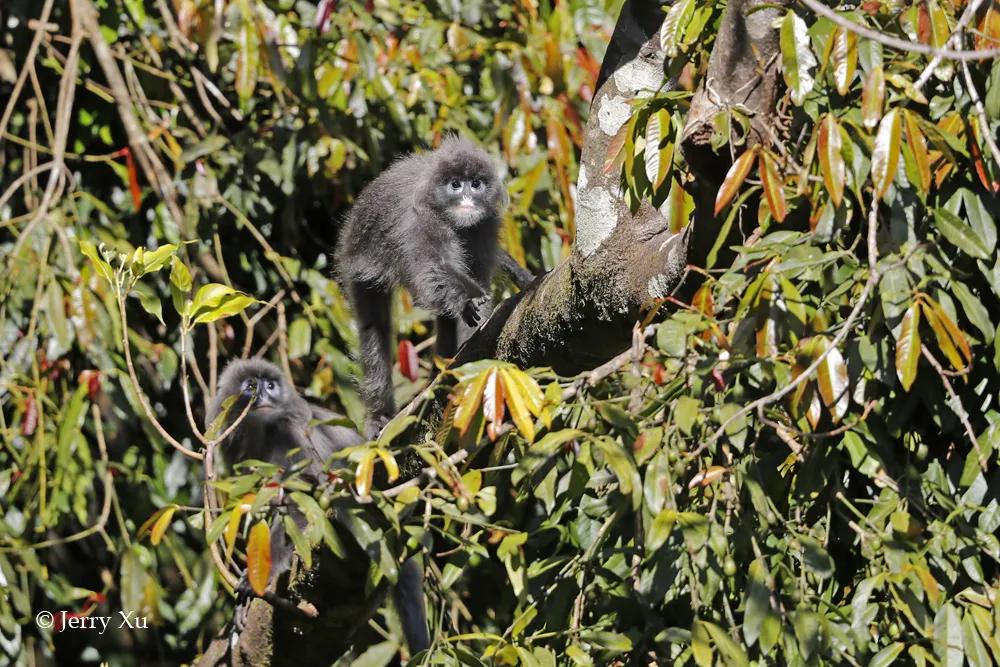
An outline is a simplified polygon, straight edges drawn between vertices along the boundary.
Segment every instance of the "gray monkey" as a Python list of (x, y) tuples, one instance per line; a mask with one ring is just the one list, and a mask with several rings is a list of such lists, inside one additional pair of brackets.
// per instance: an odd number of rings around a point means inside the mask
[(453, 356), (460, 342), (459, 322), (474, 328), (481, 318), (480, 307), (487, 298), (491, 278), (499, 260), (520, 286), (526, 272), (498, 248), (498, 230), (508, 198), (496, 164), (487, 153), (467, 140), (452, 136), (445, 139), (437, 150), (410, 155), (395, 162), (363, 190), (348, 215), (336, 249), (337, 272), (355, 311), (361, 340), (362, 396), (369, 413), (365, 433), (373, 439), (395, 412), (392, 379), (392, 338), (390, 309), (392, 288), (405, 286), (418, 306), (435, 313), (436, 353), (444, 358)]
[[(277, 366), (264, 360), (232, 360), (220, 376), (218, 390), (206, 414), (206, 429), (222, 412), (224, 403), (230, 397), (237, 397), (227, 411), (220, 433), (235, 421), (252, 400), (253, 406), (235, 431), (219, 444), (221, 462), (217, 467), (221, 471), (242, 460), (257, 459), (287, 468), (299, 460), (307, 463), (299, 475), (314, 484), (325, 478), (325, 467), (335, 452), (364, 441), (354, 429), (339, 425), (322, 423), (340, 418), (338, 414), (310, 403), (302, 398)], [(416, 653), (427, 648), (429, 644), (421, 571), (415, 560), (409, 559), (401, 567), (393, 595), (410, 651)], [(290, 567), (293, 548), (280, 520), (271, 528), (271, 582), (277, 581)], [(245, 574), (240, 581), (237, 592), (236, 630), (241, 632), (246, 610), (253, 595)], [(301, 528), (306, 524), (305, 518), (294, 506), (288, 512)]]

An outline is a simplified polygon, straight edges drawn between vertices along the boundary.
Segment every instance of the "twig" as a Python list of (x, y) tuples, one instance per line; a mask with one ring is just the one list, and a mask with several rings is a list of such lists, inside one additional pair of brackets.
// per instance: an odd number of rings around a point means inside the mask
[(142, 409), (149, 421), (161, 436), (173, 447), (186, 456), (199, 461), (204, 459), (203, 455), (188, 448), (174, 438), (158, 421), (140, 384), (134, 366), (129, 339), (124, 297), (120, 287), (116, 284), (115, 286), (120, 318), (127, 370), (134, 391)]
[[(422, 469), (419, 475), (407, 481), (383, 491), (382, 495), (389, 498), (396, 497), (408, 489), (425, 485), (437, 478), (437, 470), (433, 466)], [(450, 464), (454, 465), (461, 462), (467, 458), (469, 454), (469, 450), (463, 449), (454, 453), (444, 460)]]
[(942, 365), (930, 352), (927, 347), (922, 345), (921, 354), (937, 372), (951, 400), (951, 406), (963, 426), (967, 437), (975, 449), (980, 467), (985, 472), (987, 468), (987, 460), (980, 448), (968, 415), (959, 397), (952, 384), (944, 372)]
[(934, 56), (939, 55), (943, 58), (962, 61), (988, 59), (1000, 56), (1000, 48), (996, 48), (981, 50), (957, 50), (945, 47), (937, 47), (901, 39), (864, 26), (852, 21), (816, 0), (799, 0), (817, 14), (825, 17), (842, 27), (860, 36), (892, 48)]
[[(623, 368), (635, 358), (635, 341), (633, 345), (600, 366), (582, 375), (572, 384), (564, 390), (561, 397), (564, 402), (571, 399), (584, 389), (597, 383)], [(651, 325), (642, 330), (641, 337), (643, 341), (656, 332), (656, 327)]]
[(180, 228), (184, 223), (184, 217), (176, 198), (176, 190), (172, 181), (149, 142), (148, 138), (141, 128), (132, 107), (132, 101), (127, 87), (110, 48), (100, 32), (96, 10), (90, 0), (71, 0), (72, 5), (80, 15), (80, 19), (115, 100), (132, 152), (150, 183), (158, 190), (173, 220)]
[(60, 537), (47, 540), (28, 545), (18, 545), (14, 549), (4, 548), (0, 551), (5, 553), (13, 550), (40, 549), (78, 541), (103, 530), (110, 515), (113, 492), (113, 478), (111, 473), (100, 411), (96, 404), (91, 404), (91, 413), (95, 429), (95, 435), (103, 471), (102, 477), (104, 494), (102, 508), (97, 520), (94, 524), (82, 530), (65, 537)]
[[(984, 0), (973, 0), (966, 8), (956, 24), (955, 28), (946, 43), (955, 46), (960, 46), (961, 36), (969, 22), (975, 15)], [(927, 82), (933, 74), (934, 71), (944, 58), (943, 54), (937, 52), (925, 68), (918, 79), (914, 84), (914, 88), (919, 91)]]
[(72, 11), (72, 42), (67, 56), (65, 68), (61, 77), (57, 102), (57, 115), (55, 128), (55, 142), (53, 146), (53, 163), (57, 166), (50, 171), (46, 189), (33, 217), (19, 234), (10, 253), (11, 258), (16, 257), (21, 246), (38, 223), (45, 219), (50, 204), (56, 197), (56, 191), (63, 181), (64, 156), (72, 114), (76, 85), (76, 78), (79, 61), (79, 52), (83, 35), (80, 12)]
[(973, 103), (979, 123), (980, 133), (986, 142), (996, 164), (1000, 168), (1000, 149), (997, 145), (993, 136), (993, 132), (980, 97), (976, 89), (967, 64), (963, 60), (962, 67), (965, 81), (968, 89), (968, 93)]
[(55, 0), (46, 0), (39, 17), (35, 33), (26, 55), (25, 62), (12, 91), (6, 107), (0, 121), (0, 137), (5, 134), (8, 123), (13, 112), (29, 71), (34, 67), (34, 60), (41, 42), (44, 37), (46, 25)]

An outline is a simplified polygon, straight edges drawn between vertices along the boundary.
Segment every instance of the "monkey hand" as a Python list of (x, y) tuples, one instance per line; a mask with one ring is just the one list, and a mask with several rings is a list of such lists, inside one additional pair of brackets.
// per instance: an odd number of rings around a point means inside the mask
[(244, 572), (237, 584), (235, 591), (236, 597), (233, 621), (234, 626), (233, 630), (235, 634), (241, 634), (245, 627), (248, 614), (252, 601), (257, 596), (250, 584), (246, 573)]
[(461, 315), (463, 320), (468, 327), (477, 327), (481, 319), (479, 308), (480, 299), (471, 299), (465, 302)]

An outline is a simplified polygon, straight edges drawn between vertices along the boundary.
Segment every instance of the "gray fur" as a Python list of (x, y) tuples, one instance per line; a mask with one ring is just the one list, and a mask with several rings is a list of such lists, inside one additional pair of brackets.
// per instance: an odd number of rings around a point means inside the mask
[[(447, 357), (453, 356), (459, 343), (458, 321), (474, 327), (481, 317), (478, 305), (488, 293), (490, 281), (499, 259), (498, 230), (508, 198), (496, 164), (486, 152), (464, 139), (449, 136), (436, 151), (411, 155), (397, 161), (364, 189), (349, 214), (336, 249), (337, 272), (355, 311), (361, 340), (362, 395), (369, 414), (367, 436), (374, 437), (395, 411), (392, 381), (392, 333), (390, 311), (391, 290), (398, 285), (406, 288), (419, 306), (436, 314), (437, 354)], [(457, 205), (466, 198), (475, 208), (463, 214)], [(460, 183), (460, 191), (452, 187), (452, 182)]]
[[(277, 366), (263, 359), (230, 361), (219, 379), (218, 390), (206, 413), (206, 429), (220, 415), (227, 397), (238, 397), (227, 412), (220, 433), (236, 420), (252, 399), (256, 404), (233, 433), (219, 444), (220, 463), (217, 468), (221, 471), (242, 460), (255, 459), (286, 467), (298, 460), (309, 461), (301, 476), (314, 483), (324, 479), (324, 473), (332, 455), (337, 451), (364, 442), (356, 430), (344, 426), (312, 423), (339, 418), (336, 413), (310, 403), (303, 399)], [(401, 569), (394, 596), (410, 648), (414, 653), (424, 649), (429, 643), (422, 585), (422, 573), (415, 561), (409, 560)], [(293, 547), (280, 520), (271, 527), (271, 583), (277, 582), (290, 567)], [(253, 594), (245, 575), (237, 588), (237, 609), (234, 617), (236, 631), (241, 633), (249, 603)], [(306, 518), (292, 504), (288, 513), (301, 529), (306, 527)]]

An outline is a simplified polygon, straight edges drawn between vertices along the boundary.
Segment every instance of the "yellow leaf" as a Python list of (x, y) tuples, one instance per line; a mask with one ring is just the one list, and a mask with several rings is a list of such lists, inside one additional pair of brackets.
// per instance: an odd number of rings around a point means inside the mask
[(252, 589), (259, 595), (264, 595), (271, 570), (272, 557), (270, 545), (270, 535), (268, 526), (265, 521), (259, 521), (250, 531), (247, 549), (247, 577)]
[(375, 451), (369, 450), (364, 453), (356, 468), (355, 477), (355, 485), (358, 495), (362, 497), (367, 497), (370, 493), (372, 483), (374, 468)]
[(872, 129), (877, 126), (882, 116), (882, 112), (885, 95), (885, 76), (881, 66), (877, 66), (872, 69), (867, 78), (863, 87), (861, 108), (863, 124), (867, 129)]
[(857, 50), (857, 35), (853, 32), (838, 26), (835, 32), (832, 56), (834, 67), (834, 77), (838, 93), (842, 95), (846, 95), (853, 80), (856, 69), (858, 55)]
[(238, 504), (231, 512), (224, 534), (224, 538), (226, 549), (226, 557), (231, 557), (234, 547), (241, 519), (244, 513), (242, 504)]
[(464, 434), (467, 430), (477, 412), (481, 402), (485, 385), (491, 371), (487, 370), (480, 373), (464, 385), (464, 389), (457, 401), (453, 424), (460, 434)]
[(389, 451), (381, 447), (376, 449), (376, 452), (386, 469), (389, 483), (394, 482), (399, 476), (399, 468), (396, 460), (393, 454)]
[(513, 420), (518, 429), (530, 444), (534, 439), (535, 434), (533, 417), (527, 406), (527, 400), (524, 393), (516, 380), (511, 376), (509, 368), (502, 368), (500, 372), (506, 404), (509, 409)]
[(152, 527), (150, 540), (151, 544), (156, 545), (159, 543), (169, 525), (174, 514), (179, 507), (176, 505), (170, 505), (162, 510), (162, 512), (155, 522)]

